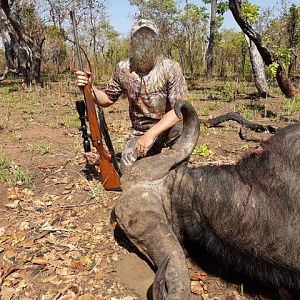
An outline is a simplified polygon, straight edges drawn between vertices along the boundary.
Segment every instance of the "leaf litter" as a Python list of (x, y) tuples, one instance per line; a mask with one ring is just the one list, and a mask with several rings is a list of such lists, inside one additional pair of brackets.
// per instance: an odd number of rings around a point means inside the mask
[[(1, 147), (17, 164), (26, 167), (32, 174), (33, 184), (28, 187), (8, 187), (0, 183), (1, 209), (0, 224), (0, 298), (4, 300), (23, 299), (41, 299), (120, 300), (143, 299), (131, 289), (121, 284), (117, 274), (115, 264), (122, 260), (122, 256), (128, 254), (128, 250), (117, 244), (114, 235), (115, 223), (111, 224), (110, 219), (111, 211), (119, 195), (105, 192), (100, 184), (93, 163), (98, 159), (95, 150), (88, 154), (84, 153), (73, 143), (81, 140), (77, 128), (54, 128), (50, 125), (53, 120), (70, 113), (69, 108), (74, 102), (71, 95), (62, 96), (57, 111), (50, 108), (52, 101), (48, 92), (41, 95), (45, 104), (44, 111), (32, 115), (33, 121), (19, 123), (22, 118), (22, 110), (14, 109), (8, 127), (1, 131)], [(235, 129), (223, 130), (207, 129), (203, 137), (215, 153), (207, 158), (191, 157), (190, 164), (194, 166), (209, 164), (215, 165), (233, 163), (240, 154), (245, 142), (231, 139)], [(237, 299), (263, 299), (253, 296), (240, 295), (240, 286), (226, 283), (220, 279), (207, 274), (193, 265), (191, 270), (191, 288), (198, 299), (232, 300)], [(120, 150), (130, 126), (129, 119), (123, 116), (128, 113), (126, 101), (118, 101), (110, 111), (114, 114), (107, 114), (107, 121), (116, 150)], [(25, 150), (28, 144), (34, 145), (41, 137), (43, 131), (43, 141), (46, 145), (51, 142), (51, 153), (43, 155)], [(245, 100), (236, 99), (236, 103), (221, 102), (218, 110), (213, 112), (215, 116), (230, 110), (239, 102), (243, 104)], [(22, 138), (16, 142), (10, 133), (17, 128)], [(214, 101), (201, 101), (194, 102), (195, 107), (200, 109), (204, 105)], [(279, 102), (276, 98), (271, 106), (279, 111)], [(4, 105), (0, 102), (0, 115)], [(19, 95), (20, 99), (25, 98)]]
[[(0, 296), (2, 300), (11, 299), (110, 299), (137, 299), (133, 296), (129, 296), (127, 290), (118, 284), (116, 278), (111, 278), (114, 273), (113, 262), (119, 259), (115, 249), (120, 250), (113, 236), (113, 228), (110, 222), (110, 210), (119, 194), (108, 195), (105, 191), (101, 191), (102, 195), (98, 195), (90, 190), (86, 191), (86, 181), (81, 177), (73, 178), (67, 174), (62, 175), (58, 172), (48, 177), (43, 183), (51, 188), (38, 193), (28, 188), (15, 187), (6, 189), (6, 201), (2, 207), (6, 217), (0, 228), (0, 250), (2, 255)], [(75, 193), (81, 196), (81, 203), (76, 198)], [(99, 212), (99, 205), (107, 202)]]

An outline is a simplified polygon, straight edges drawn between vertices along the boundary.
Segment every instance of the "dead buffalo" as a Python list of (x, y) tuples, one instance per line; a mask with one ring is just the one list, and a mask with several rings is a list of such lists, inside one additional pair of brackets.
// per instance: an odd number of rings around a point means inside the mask
[(118, 224), (130, 240), (157, 268), (153, 289), (154, 299), (184, 300), (190, 298), (190, 283), (188, 270), (182, 245), (191, 241), (197, 244), (230, 268), (246, 275), (251, 278), (290, 289), (300, 290), (300, 123), (292, 125), (280, 130), (268, 140), (262, 143), (260, 147), (233, 165), (207, 166), (196, 168), (188, 168), (185, 162), (191, 153), (198, 139), (199, 120), (192, 106), (185, 102), (177, 101), (175, 111), (183, 120), (183, 134), (173, 148), (155, 156), (146, 158), (135, 163), (122, 178), (123, 193), (115, 208), (115, 212)]

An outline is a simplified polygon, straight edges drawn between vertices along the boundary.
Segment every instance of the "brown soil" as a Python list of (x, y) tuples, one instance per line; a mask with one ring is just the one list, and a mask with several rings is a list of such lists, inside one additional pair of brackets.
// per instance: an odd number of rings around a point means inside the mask
[[(19, 166), (30, 174), (31, 180), (27, 186), (9, 183), (0, 182), (0, 254), (1, 258), (0, 271), (0, 298), (4, 300), (11, 299), (147, 299), (146, 294), (150, 295), (154, 273), (145, 261), (140, 258), (124, 238), (115, 237), (110, 218), (111, 211), (119, 197), (119, 193), (105, 192), (101, 186), (95, 164), (97, 156), (96, 151), (86, 154), (82, 151), (80, 134), (73, 101), (78, 98), (73, 85), (68, 85), (67, 92), (62, 85), (56, 86), (47, 84), (45, 88), (32, 91), (13, 88), (16, 84), (12, 82), (0, 86), (0, 153), (7, 158), (10, 163)], [(299, 111), (289, 116), (283, 111), (283, 98), (279, 96), (268, 100), (266, 106), (273, 117), (261, 117), (264, 103), (259, 100), (254, 101), (245, 94), (238, 94), (234, 101), (228, 102), (222, 93), (214, 89), (223, 83), (205, 82), (200, 84), (193, 104), (201, 118), (205, 119), (242, 108), (252, 121), (283, 127), (294, 120), (299, 120)], [(225, 275), (217, 275), (216, 268), (197, 264), (188, 260), (192, 281), (192, 299), (274, 299), (277, 292), (258, 287), (253, 283)], [(198, 145), (208, 144), (211, 153), (204, 157), (193, 155), (190, 161), (192, 167), (207, 164), (233, 163), (246, 152), (258, 145), (257, 139), (266, 139), (270, 134), (254, 134), (249, 132), (248, 137), (253, 141), (242, 141), (237, 134), (241, 126), (233, 122), (228, 122), (223, 126), (201, 130)], [(107, 122), (116, 151), (120, 151), (125, 137), (130, 127), (126, 100), (122, 99), (106, 111)]]

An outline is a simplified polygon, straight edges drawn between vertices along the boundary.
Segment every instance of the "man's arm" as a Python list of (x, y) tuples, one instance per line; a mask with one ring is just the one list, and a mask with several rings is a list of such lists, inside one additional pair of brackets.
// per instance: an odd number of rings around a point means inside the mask
[[(96, 105), (103, 107), (107, 107), (113, 104), (114, 102), (109, 99), (106, 93), (99, 89), (93, 85), (92, 84), (92, 89), (94, 97), (94, 101)], [(88, 82), (90, 80), (91, 74), (90, 72), (86, 72), (78, 71), (76, 72), (77, 78), (77, 86), (82, 89), (84, 88), (84, 87)]]
[(158, 122), (149, 129), (145, 134), (140, 137), (136, 144), (135, 149), (137, 156), (141, 157), (146, 155), (148, 151), (153, 144), (155, 140), (156, 136), (157, 137), (165, 131), (172, 127), (180, 121), (180, 120), (176, 115), (174, 109), (172, 109), (164, 115), (163, 116), (159, 122)]
[(94, 96), (94, 100), (96, 104), (102, 107), (107, 107), (113, 104), (114, 102), (110, 100), (105, 92), (99, 89), (93, 85), (92, 84), (92, 89)]

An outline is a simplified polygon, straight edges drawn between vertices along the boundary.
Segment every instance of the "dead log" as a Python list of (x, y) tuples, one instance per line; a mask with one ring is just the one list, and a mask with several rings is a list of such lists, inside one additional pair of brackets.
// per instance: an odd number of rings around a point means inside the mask
[(203, 122), (204, 125), (209, 128), (210, 127), (216, 127), (221, 124), (227, 121), (234, 121), (253, 131), (258, 132), (265, 132), (273, 134), (276, 133), (279, 128), (273, 125), (264, 125), (252, 122), (246, 119), (236, 112), (230, 112), (211, 119), (205, 120)]

